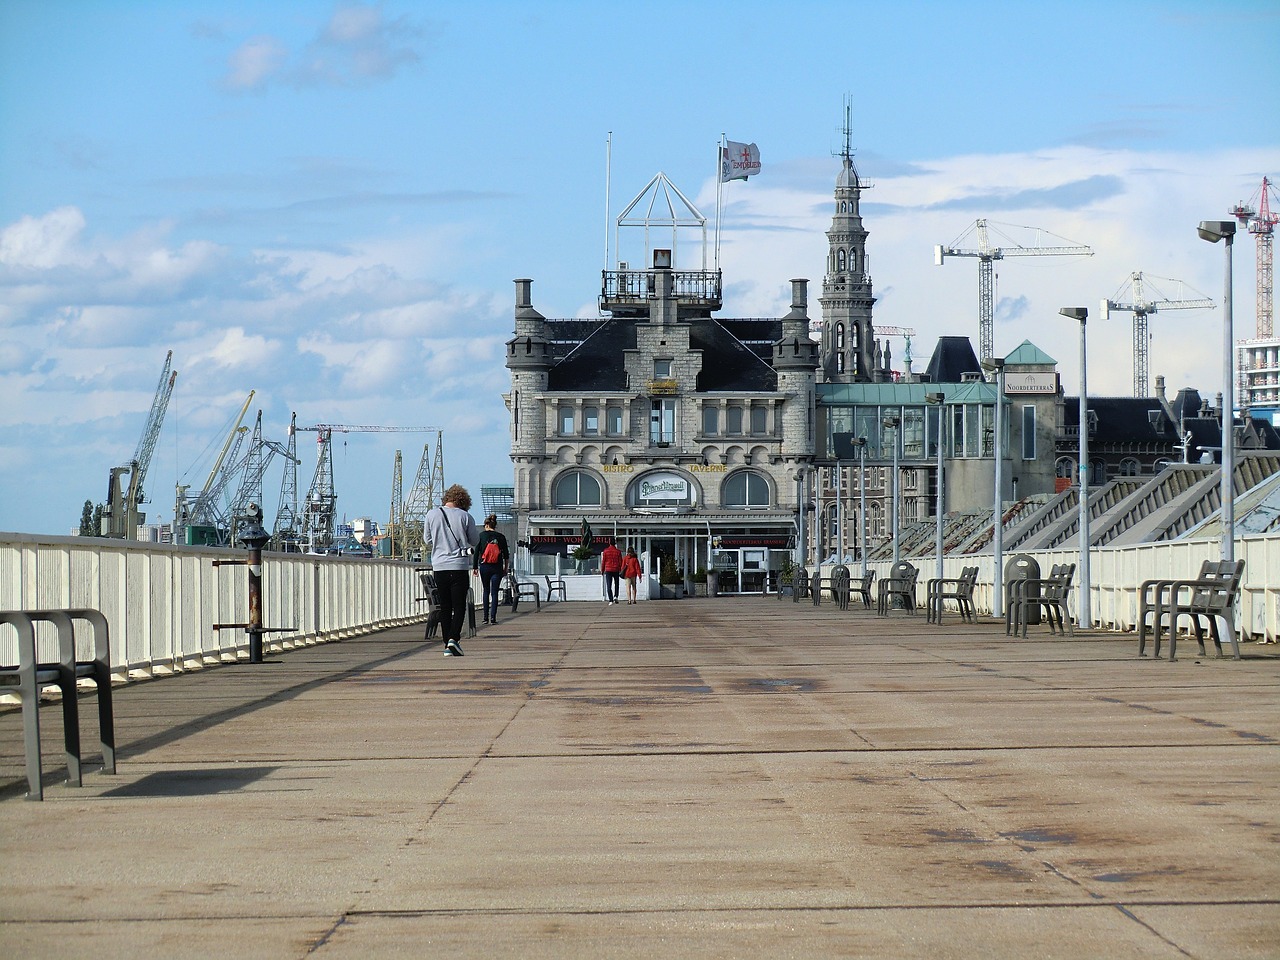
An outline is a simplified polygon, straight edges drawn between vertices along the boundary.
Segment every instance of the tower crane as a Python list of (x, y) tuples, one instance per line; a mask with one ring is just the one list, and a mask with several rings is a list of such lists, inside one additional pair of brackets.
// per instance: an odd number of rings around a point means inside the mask
[[(107, 537), (133, 540), (137, 538), (137, 526), (145, 520), (145, 515), (139, 513), (138, 506), (144, 502), (143, 484), (152, 458), (177, 375), (172, 369), (172, 351), (168, 351), (149, 414), (133, 457), (128, 464), (110, 469), (107, 501), (103, 513), (101, 534)], [(123, 488), (121, 478), (126, 472), (130, 475), (127, 489)]]
[[(1111, 299), (1101, 301), (1101, 319), (1108, 319), (1110, 311), (1125, 311), (1133, 313), (1133, 382), (1134, 396), (1141, 398), (1149, 396), (1148, 356), (1149, 348), (1148, 315), (1169, 310), (1215, 308), (1215, 301), (1201, 295), (1194, 298), (1182, 298), (1183, 281), (1150, 276), (1140, 271), (1131, 274)], [(1151, 280), (1160, 280), (1179, 285), (1177, 298), (1165, 297)]]
[[(990, 360), (994, 354), (994, 327), (995, 281), (993, 266), (994, 261), (1016, 256), (1092, 256), (1093, 252), (1091, 248), (1038, 228), (1007, 224), (1000, 224), (984, 219), (979, 219), (949, 246), (935, 245), (935, 265), (942, 265), (946, 257), (973, 257), (979, 260), (979, 316), (980, 360)], [(1000, 225), (1034, 232), (1034, 242), (1030, 245), (1023, 245), (996, 228)], [(965, 249), (960, 246), (972, 235), (976, 234), (977, 244), (975, 248)], [(1007, 243), (1001, 246), (992, 245), (990, 233), (998, 233)], [(1049, 245), (1042, 244), (1042, 234), (1062, 243)]]
[[(1268, 178), (1264, 176), (1260, 189), (1248, 202), (1235, 205), (1229, 209), (1229, 213), (1237, 218), (1256, 237), (1257, 255), (1256, 337), (1260, 339), (1269, 338), (1273, 336), (1273, 234), (1275, 225), (1280, 221), (1280, 214), (1273, 214), (1270, 208), (1270, 195), (1276, 191)], [(1252, 204), (1256, 198), (1257, 208)]]
[(317, 432), (317, 460), (315, 472), (303, 508), (303, 530), (312, 553), (328, 548), (333, 541), (337, 498), (334, 485), (331, 440), (333, 433), (408, 432), (437, 432), (439, 427), (411, 427), (367, 425), (317, 424), (309, 427), (296, 427), (297, 431)]

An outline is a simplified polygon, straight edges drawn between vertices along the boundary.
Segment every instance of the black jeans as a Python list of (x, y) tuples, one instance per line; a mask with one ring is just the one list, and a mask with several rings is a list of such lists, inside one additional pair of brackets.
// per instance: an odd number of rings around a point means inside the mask
[(460, 641), (463, 623), (466, 613), (470, 570), (440, 570), (434, 572), (439, 594), (441, 618), (440, 625), (443, 642)]
[(604, 575), (606, 583), (606, 589), (607, 599), (611, 602), (616, 602), (618, 597), (620, 573), (615, 571), (605, 571)]
[(496, 623), (503, 569), (501, 564), (490, 564), (480, 563), (478, 569), (479, 574), (483, 587), (483, 615), (486, 620)]

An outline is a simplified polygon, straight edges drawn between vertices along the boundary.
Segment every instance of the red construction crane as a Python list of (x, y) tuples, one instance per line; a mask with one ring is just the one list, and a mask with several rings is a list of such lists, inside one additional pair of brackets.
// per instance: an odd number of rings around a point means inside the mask
[(1273, 337), (1273, 253), (1272, 244), (1274, 227), (1280, 220), (1280, 214), (1271, 213), (1269, 195), (1275, 192), (1268, 178), (1264, 176), (1260, 189), (1248, 202), (1235, 205), (1228, 210), (1248, 231), (1256, 236), (1257, 248), (1257, 272), (1256, 337), (1260, 339)]

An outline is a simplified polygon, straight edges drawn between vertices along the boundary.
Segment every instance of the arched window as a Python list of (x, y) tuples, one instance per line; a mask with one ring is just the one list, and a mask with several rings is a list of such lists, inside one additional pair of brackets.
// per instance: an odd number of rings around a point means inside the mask
[(1056, 477), (1062, 479), (1073, 479), (1075, 475), (1076, 464), (1071, 458), (1059, 458), (1056, 462), (1055, 473)]
[(1139, 462), (1133, 458), (1126, 458), (1121, 462), (1119, 472), (1122, 477), (1135, 477), (1140, 475), (1141, 469)]
[(843, 323), (838, 323), (835, 328), (835, 349), (842, 352), (845, 348), (845, 328)]
[(836, 359), (836, 365), (837, 373), (844, 374), (846, 367), (846, 360), (844, 352), (837, 354)]
[(1105, 462), (1100, 459), (1094, 459), (1090, 461), (1089, 480), (1090, 486), (1101, 486), (1106, 482), (1107, 476), (1107, 471)]
[(740, 470), (727, 477), (723, 483), (721, 494), (722, 505), (728, 509), (767, 509), (771, 502), (769, 483), (762, 475), (751, 470)]
[(601, 488), (597, 479), (588, 473), (574, 470), (561, 474), (553, 484), (552, 495), (553, 505), (560, 507), (597, 507), (601, 505)]
[(846, 268), (846, 252), (841, 248), (837, 253), (837, 272), (844, 272)]

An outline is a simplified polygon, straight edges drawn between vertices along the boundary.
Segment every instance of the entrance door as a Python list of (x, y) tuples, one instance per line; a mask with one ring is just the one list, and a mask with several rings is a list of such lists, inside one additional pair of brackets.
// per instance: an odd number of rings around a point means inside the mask
[(741, 551), (740, 572), (739, 578), (740, 584), (740, 593), (767, 593), (768, 573), (768, 549), (762, 548), (745, 548)]

